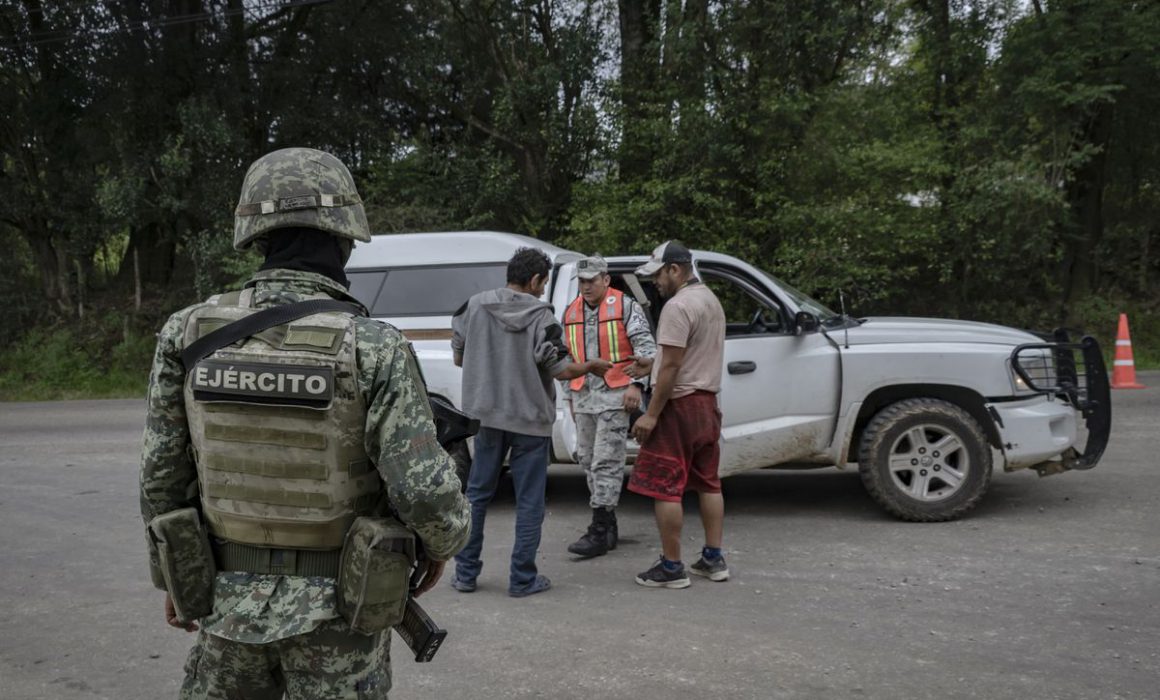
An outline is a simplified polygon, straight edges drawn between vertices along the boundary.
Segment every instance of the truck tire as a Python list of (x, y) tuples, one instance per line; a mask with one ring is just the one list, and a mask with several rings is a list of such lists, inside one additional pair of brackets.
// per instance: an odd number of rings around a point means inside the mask
[(973, 417), (957, 405), (938, 399), (918, 398), (899, 401), (880, 410), (863, 431), (859, 449), (859, 473), (869, 494), (890, 513), (904, 520), (918, 522), (936, 522), (957, 519), (975, 507), (989, 485), (992, 469), (992, 452), (982, 429)]

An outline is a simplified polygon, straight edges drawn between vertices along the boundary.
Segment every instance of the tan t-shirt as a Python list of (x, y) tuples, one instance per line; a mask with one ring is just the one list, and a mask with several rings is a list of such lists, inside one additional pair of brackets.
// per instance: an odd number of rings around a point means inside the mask
[(663, 306), (659, 321), (656, 340), (658, 351), (652, 370), (652, 381), (655, 385), (662, 361), (664, 345), (687, 348), (683, 361), (677, 373), (672, 398), (687, 396), (697, 390), (719, 393), (721, 382), (726, 320), (719, 300), (707, 286), (701, 283), (693, 283), (682, 288)]

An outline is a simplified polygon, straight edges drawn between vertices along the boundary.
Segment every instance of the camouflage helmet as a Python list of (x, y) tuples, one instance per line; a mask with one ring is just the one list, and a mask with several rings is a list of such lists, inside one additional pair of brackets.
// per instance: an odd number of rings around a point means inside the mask
[(239, 203), (235, 211), (234, 248), (244, 250), (273, 230), (291, 227), (306, 227), (325, 231), (342, 238), (366, 242), (371, 240), (369, 227), (361, 200), (350, 172), (340, 160), (331, 154), (311, 148), (288, 148), (272, 152), (256, 160), (249, 168), (243, 182)]

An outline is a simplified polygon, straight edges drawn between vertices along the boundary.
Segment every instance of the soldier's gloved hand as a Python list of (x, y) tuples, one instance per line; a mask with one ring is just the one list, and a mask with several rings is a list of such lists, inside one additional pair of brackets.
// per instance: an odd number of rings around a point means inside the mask
[(441, 577), (445, 567), (446, 561), (437, 561), (425, 559), (418, 565), (426, 567), (421, 579), (420, 583), (413, 593), (413, 597), (417, 598), (434, 587)]
[(176, 628), (183, 629), (188, 632), (194, 632), (199, 629), (198, 625), (193, 622), (182, 623), (177, 618), (176, 611), (171, 596), (166, 592), (164, 607), (166, 620), (168, 625)]

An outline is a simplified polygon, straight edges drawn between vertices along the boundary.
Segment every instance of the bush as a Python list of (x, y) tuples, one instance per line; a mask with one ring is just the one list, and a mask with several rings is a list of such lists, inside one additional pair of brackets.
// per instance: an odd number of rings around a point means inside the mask
[(0, 355), (0, 400), (16, 400), (29, 401), (48, 400), (144, 397), (155, 339), (148, 334), (116, 329), (116, 318), (109, 318), (90, 327), (35, 328)]

